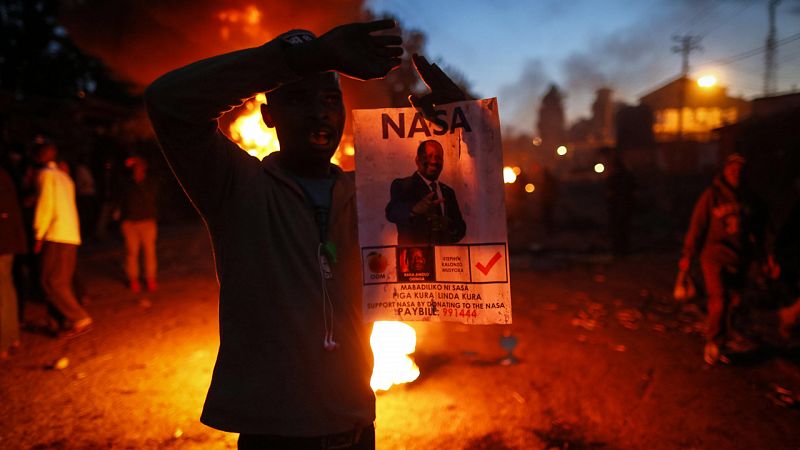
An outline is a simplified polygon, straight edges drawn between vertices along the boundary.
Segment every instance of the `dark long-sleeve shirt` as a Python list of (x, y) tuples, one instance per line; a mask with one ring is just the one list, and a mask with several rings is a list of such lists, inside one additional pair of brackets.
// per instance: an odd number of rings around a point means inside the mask
[[(280, 152), (268, 156), (263, 162), (242, 151), (218, 130), (216, 119), (231, 107), (260, 92), (268, 91), (299, 78), (286, 64), (278, 40), (265, 45), (203, 60), (164, 75), (150, 86), (145, 94), (148, 112), (166, 158), (188, 196), (204, 218), (212, 238), (220, 290), (220, 346), (201, 420), (210, 426), (227, 431), (288, 436), (319, 436), (347, 431), (371, 423), (375, 417), (375, 399), (369, 384), (372, 366), (368, 326), (362, 323), (360, 262), (353, 177), (332, 166), (335, 176), (328, 225), (328, 238), (337, 250), (337, 262), (332, 266), (333, 278), (326, 280), (321, 278), (319, 260), (320, 239), (313, 206), (301, 189), (279, 163)], [(339, 348), (333, 352), (323, 349), (325, 285), (333, 306), (332, 327)]]
[(122, 188), (122, 196), (120, 200), (121, 218), (123, 220), (137, 221), (144, 220), (153, 220), (157, 219), (158, 211), (157, 207), (159, 190), (157, 182), (152, 178), (146, 177), (141, 182), (137, 182), (132, 179), (128, 180)]
[(709, 188), (705, 190), (695, 205), (690, 224), (684, 241), (683, 256), (691, 257), (699, 253), (701, 260), (736, 267), (746, 263), (763, 251), (766, 215), (760, 202), (754, 197), (745, 192), (733, 189), (719, 176)]

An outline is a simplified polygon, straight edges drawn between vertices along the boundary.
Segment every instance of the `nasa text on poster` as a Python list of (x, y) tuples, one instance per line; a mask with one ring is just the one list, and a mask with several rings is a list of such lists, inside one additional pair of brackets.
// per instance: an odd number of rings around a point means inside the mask
[(502, 172), (503, 164), (497, 100), (493, 98), (448, 104), (437, 109), (438, 123), (427, 122), (414, 108), (354, 110), (354, 128), (356, 155), (356, 176), (360, 243), (362, 252), (363, 306), (365, 320), (434, 321), (449, 321), (473, 324), (511, 324), (511, 308), (508, 253)]

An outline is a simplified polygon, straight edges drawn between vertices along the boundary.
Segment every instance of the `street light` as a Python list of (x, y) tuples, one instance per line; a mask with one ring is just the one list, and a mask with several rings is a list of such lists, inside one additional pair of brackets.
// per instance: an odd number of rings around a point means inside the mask
[(604, 164), (600, 163), (596, 163), (594, 167), (594, 171), (599, 174), (599, 173), (603, 173), (605, 169)]
[(702, 88), (708, 88), (712, 87), (716, 85), (718, 80), (717, 79), (714, 75), (706, 75), (701, 77), (697, 80), (697, 82), (698, 86)]
[(559, 156), (563, 156), (566, 155), (567, 151), (567, 147), (562, 145), (563, 146), (559, 146), (556, 150), (556, 152)]

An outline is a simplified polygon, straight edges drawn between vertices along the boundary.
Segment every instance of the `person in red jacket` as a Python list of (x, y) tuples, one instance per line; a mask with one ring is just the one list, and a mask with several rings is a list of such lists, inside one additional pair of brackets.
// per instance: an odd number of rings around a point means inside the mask
[(742, 338), (731, 328), (731, 313), (739, 305), (749, 266), (763, 251), (766, 217), (760, 201), (741, 185), (742, 170), (746, 161), (742, 155), (735, 153), (726, 158), (721, 175), (715, 178), (713, 184), (703, 192), (695, 206), (688, 231), (685, 237), (682, 256), (679, 262), (679, 270), (688, 271), (692, 256), (699, 255), (707, 296), (707, 315), (706, 344), (704, 350), (704, 360), (711, 365), (719, 361), (726, 346), (734, 349)]

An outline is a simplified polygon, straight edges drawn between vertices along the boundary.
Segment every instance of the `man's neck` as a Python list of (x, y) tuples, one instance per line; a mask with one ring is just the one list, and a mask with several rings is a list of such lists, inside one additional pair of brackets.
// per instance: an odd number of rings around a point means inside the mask
[(303, 178), (322, 179), (331, 177), (331, 172), (330, 163), (326, 162), (323, 164), (313, 164), (307, 161), (300, 161), (287, 156), (287, 154), (281, 154), (279, 160), (279, 164), (285, 169), (295, 175)]
[(419, 171), (415, 172), (428, 184), (432, 183), (433, 182), (438, 182), (437, 178), (432, 180), (426, 177), (421, 173)]

